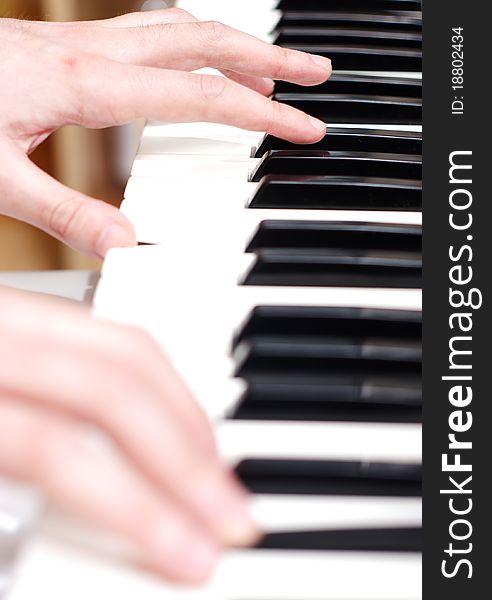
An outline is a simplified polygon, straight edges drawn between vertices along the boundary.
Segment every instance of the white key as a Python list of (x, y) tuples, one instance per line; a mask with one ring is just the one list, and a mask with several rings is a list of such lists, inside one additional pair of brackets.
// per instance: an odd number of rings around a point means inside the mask
[(270, 32), (275, 26), (278, 21), (279, 15), (274, 9), (275, 5), (268, 1), (261, 3), (257, 0), (243, 4), (218, 2), (207, 2), (192, 0), (186, 0), (179, 3), (179, 6), (189, 11), (200, 20), (216, 20), (267, 41), (271, 40)]
[(421, 441), (422, 426), (418, 424), (343, 423), (321, 422), (309, 422), (223, 421), (216, 424), (218, 444), (222, 454), (228, 461), (234, 464), (246, 458), (264, 458), (346, 460), (399, 463), (420, 463), (422, 454)]
[(109, 557), (103, 547), (97, 552), (98, 544), (77, 543), (80, 533), (70, 530), (66, 524), (62, 529), (45, 527), (27, 546), (17, 572), (17, 580), (9, 596), (9, 600), (35, 600), (43, 589), (43, 596), (52, 600), (86, 600), (102, 593), (106, 596), (123, 600), (242, 600), (347, 600), (356, 598), (368, 600), (418, 600), (421, 596), (421, 557), (415, 553), (342, 552), (250, 551), (232, 551), (225, 554), (212, 581), (204, 589), (192, 589), (172, 586), (133, 565)]
[(246, 179), (249, 171), (255, 168), (260, 159), (245, 158), (241, 156), (215, 156), (208, 158), (192, 155), (183, 155), (137, 154), (132, 169), (132, 176), (147, 176), (165, 178), (172, 176), (185, 179), (191, 175), (200, 178), (203, 173), (208, 177), (215, 176), (219, 179), (223, 176), (237, 176), (239, 181)]
[[(196, 240), (203, 240), (208, 249), (212, 244), (222, 249), (228, 244), (229, 252), (236, 251), (241, 254), (261, 222), (265, 220), (332, 221), (372, 222), (421, 225), (423, 215), (419, 212), (309, 210), (295, 209), (252, 209), (244, 210), (244, 205), (247, 201), (247, 188), (243, 189), (243, 193), (233, 187), (229, 191), (214, 195), (212, 190), (204, 198), (203, 188), (178, 186), (177, 192), (169, 192), (161, 197), (132, 195), (124, 200), (121, 206), (121, 210), (134, 226), (139, 242), (158, 244), (166, 243), (170, 237), (182, 237), (182, 231), (174, 225), (179, 222), (186, 231), (191, 232)], [(216, 227), (210, 220), (211, 210), (220, 214), (222, 226)]]
[(150, 122), (144, 127), (139, 152), (151, 154), (160, 154), (164, 153), (212, 155), (225, 153), (226, 154), (250, 156), (253, 148), (258, 145), (262, 137), (262, 133), (245, 130), (230, 126), (210, 123), (191, 123), (169, 124)]
[(391, 498), (385, 497), (345, 496), (274, 495), (258, 494), (252, 498), (252, 514), (256, 522), (265, 531), (271, 532), (280, 531), (292, 531), (332, 529), (373, 528), (393, 528), (420, 527), (422, 522), (422, 498), (402, 497)]

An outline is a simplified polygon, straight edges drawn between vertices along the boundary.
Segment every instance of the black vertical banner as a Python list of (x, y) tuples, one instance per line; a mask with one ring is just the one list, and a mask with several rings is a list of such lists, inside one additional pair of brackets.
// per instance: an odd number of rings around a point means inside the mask
[(492, 127), (490, 121), (490, 70), (492, 29), (483, 0), (426, 0), (423, 4), (424, 43), (423, 47), (424, 107), (424, 387), (424, 528), (423, 599), (477, 599), (489, 595), (492, 561), (490, 515), (492, 511), (492, 396), (490, 390), (492, 371), (491, 281), (492, 245)]

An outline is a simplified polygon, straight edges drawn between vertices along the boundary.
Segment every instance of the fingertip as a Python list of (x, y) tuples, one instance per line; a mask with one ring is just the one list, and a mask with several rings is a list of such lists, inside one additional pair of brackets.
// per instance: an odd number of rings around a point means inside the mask
[(261, 78), (260, 83), (258, 87), (260, 89), (256, 90), (263, 95), (267, 97), (272, 95), (274, 91), (275, 85), (275, 83), (272, 79), (268, 78)]
[(96, 245), (96, 253), (100, 258), (104, 258), (108, 251), (113, 248), (132, 247), (136, 245), (137, 243), (135, 230), (129, 221), (121, 223), (112, 222), (107, 226), (99, 238)]
[(309, 56), (314, 64), (319, 68), (323, 70), (325, 76), (329, 76), (332, 71), (332, 63), (330, 59), (326, 57), (318, 55), (314, 55), (310, 54)]
[(307, 139), (304, 143), (315, 143), (321, 140), (325, 136), (326, 132), (326, 124), (322, 121), (314, 117), (308, 116), (307, 119), (309, 127), (309, 133), (306, 127)]
[(296, 128), (295, 132), (289, 135), (285, 134), (278, 136), (296, 144), (306, 144), (304, 145), (314, 144), (322, 140), (326, 133), (326, 124), (313, 117), (306, 116), (303, 128), (300, 126)]

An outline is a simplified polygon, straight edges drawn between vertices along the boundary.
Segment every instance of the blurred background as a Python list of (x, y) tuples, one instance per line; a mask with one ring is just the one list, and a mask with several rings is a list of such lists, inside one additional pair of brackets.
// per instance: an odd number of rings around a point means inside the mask
[[(98, 131), (90, 131), (74, 127), (67, 127), (57, 132), (38, 148), (31, 159), (64, 184), (118, 206), (121, 201), (125, 184), (128, 178), (139, 136), (140, 124), (136, 123), (121, 127)], [(0, 271), (26, 271), (51, 269), (99, 269), (98, 262), (83, 256), (67, 248), (47, 235), (31, 227), (0, 215)], [(40, 20), (68, 21), (106, 18), (139, 9), (142, 3), (137, 0), (0, 0), (0, 16)]]

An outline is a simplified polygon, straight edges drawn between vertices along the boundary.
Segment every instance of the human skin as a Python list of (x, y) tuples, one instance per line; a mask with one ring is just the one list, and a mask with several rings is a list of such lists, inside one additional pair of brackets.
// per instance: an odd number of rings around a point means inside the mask
[[(221, 549), (230, 545), (248, 545), (259, 535), (248, 514), (248, 496), (218, 457), (209, 423), (193, 397), (173, 369), (163, 350), (146, 334), (134, 328), (99, 321), (80, 307), (0, 288), (0, 473), (41, 486), (53, 503), (125, 538), (134, 548), (138, 559), (171, 580), (198, 584), (210, 575)], [(211, 121), (269, 133), (300, 143), (316, 142), (325, 134), (325, 125), (299, 111), (270, 100), (274, 78), (306, 85), (320, 84), (331, 75), (331, 63), (326, 59), (277, 48), (215, 22), (201, 23), (180, 9), (131, 14), (103, 21), (58, 24), (0, 19), (0, 151), (4, 165), (0, 173), (0, 213), (26, 221), (85, 253), (102, 259), (110, 248), (136, 245), (133, 227), (117, 209), (64, 186), (34, 165), (28, 155), (54, 131), (68, 123), (98, 129), (142, 117), (170, 122)], [(225, 76), (201, 75), (189, 72), (204, 67), (218, 67)]]

